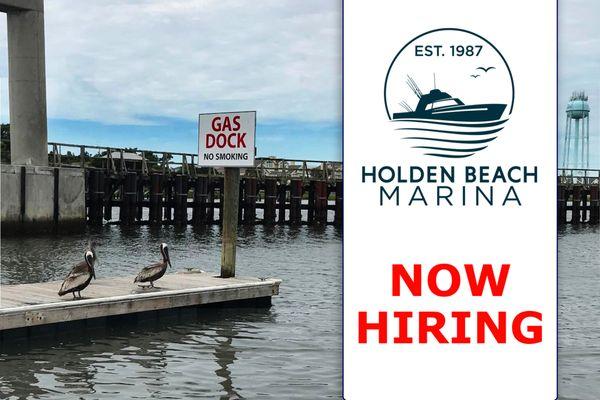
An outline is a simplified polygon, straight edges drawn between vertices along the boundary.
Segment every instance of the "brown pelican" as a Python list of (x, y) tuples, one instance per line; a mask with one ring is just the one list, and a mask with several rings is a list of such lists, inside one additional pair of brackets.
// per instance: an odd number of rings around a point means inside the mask
[(76, 299), (76, 292), (78, 293), (78, 297), (81, 298), (81, 290), (85, 289), (89, 284), (93, 276), (95, 280), (94, 259), (94, 255), (91, 250), (87, 250), (84, 255), (84, 261), (77, 264), (71, 271), (65, 279), (58, 293), (59, 297), (71, 292)]
[[(172, 266), (170, 260), (168, 251), (168, 247), (166, 243), (161, 243), (160, 247), (160, 251), (162, 255), (163, 260), (162, 261), (143, 268), (139, 273), (135, 279), (134, 283), (140, 282), (141, 283), (148, 282), (150, 283), (149, 287), (154, 287), (153, 282), (161, 278), (165, 274), (167, 266)], [(145, 287), (146, 286), (138, 285), (141, 287)]]

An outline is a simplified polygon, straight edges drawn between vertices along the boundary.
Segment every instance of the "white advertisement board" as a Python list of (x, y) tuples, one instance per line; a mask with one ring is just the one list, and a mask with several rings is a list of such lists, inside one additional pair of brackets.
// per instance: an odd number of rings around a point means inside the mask
[(199, 158), (198, 165), (216, 167), (254, 167), (255, 149), (256, 111), (245, 111), (243, 112), (232, 112), (200, 114), (198, 127)]
[(556, 3), (547, 0), (459, 1), (344, 2), (343, 90), (344, 168), (344, 398), (350, 400), (373, 399), (506, 399), (551, 400), (557, 397), (557, 353), (556, 106), (557, 92)]

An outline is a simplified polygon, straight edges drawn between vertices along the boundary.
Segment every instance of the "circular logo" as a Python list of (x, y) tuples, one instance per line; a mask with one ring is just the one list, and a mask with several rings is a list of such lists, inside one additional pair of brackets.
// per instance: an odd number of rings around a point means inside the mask
[(387, 115), (395, 130), (416, 149), (429, 156), (449, 158), (465, 158), (485, 149), (498, 137), (513, 111), (514, 99), (514, 84), (511, 71), (504, 57), (493, 44), (481, 36), (463, 29), (443, 28), (424, 33), (409, 41), (395, 56), (388, 70), (385, 81), (384, 98)]

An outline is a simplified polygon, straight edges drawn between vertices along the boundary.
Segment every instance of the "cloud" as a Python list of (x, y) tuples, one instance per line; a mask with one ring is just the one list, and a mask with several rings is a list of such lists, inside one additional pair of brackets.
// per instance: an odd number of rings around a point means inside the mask
[[(120, 0), (46, 0), (45, 10), (48, 113), (50, 118), (87, 120), (118, 124), (152, 124), (143, 116), (158, 116), (195, 120), (198, 113), (236, 109), (256, 109), (260, 119), (291, 119), (310, 122), (338, 120), (340, 116), (341, 52), (341, 31), (340, 4), (336, 1), (321, 1), (269, 0), (257, 2), (238, 0), (136, 0), (124, 2)], [(2, 51), (6, 52), (6, 23), (4, 18), (0, 25)]]
[[(157, 125), (162, 117), (194, 121), (198, 113), (235, 109), (257, 109), (259, 120), (292, 120), (310, 123), (339, 121), (341, 116), (341, 5), (339, 1), (307, 0), (264, 0), (257, 2), (238, 0), (93, 0), (45, 0), (48, 113), (51, 119), (88, 120), (111, 124)], [(600, 28), (597, 22), (600, 15), (600, 3), (596, 0), (559, 0), (559, 134), (564, 134), (565, 109), (570, 95), (574, 90), (585, 90), (590, 96), (592, 149), (597, 154), (593, 164), (600, 167)], [(7, 120), (7, 80), (6, 17), (0, 16), (0, 118)]]

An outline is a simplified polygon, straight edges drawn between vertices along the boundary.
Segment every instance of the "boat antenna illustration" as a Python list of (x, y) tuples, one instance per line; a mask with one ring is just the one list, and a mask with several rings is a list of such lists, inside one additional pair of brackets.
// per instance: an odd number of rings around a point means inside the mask
[(434, 89), (437, 89), (436, 84), (436, 78), (435, 73), (433, 73), (434, 85)]
[(407, 75), (407, 79), (406, 82), (409, 87), (418, 98), (420, 99), (422, 96), (423, 95), (417, 84), (414, 80), (410, 75)]
[(407, 102), (403, 100), (403, 101), (399, 103), (407, 112), (412, 112), (414, 111)]

